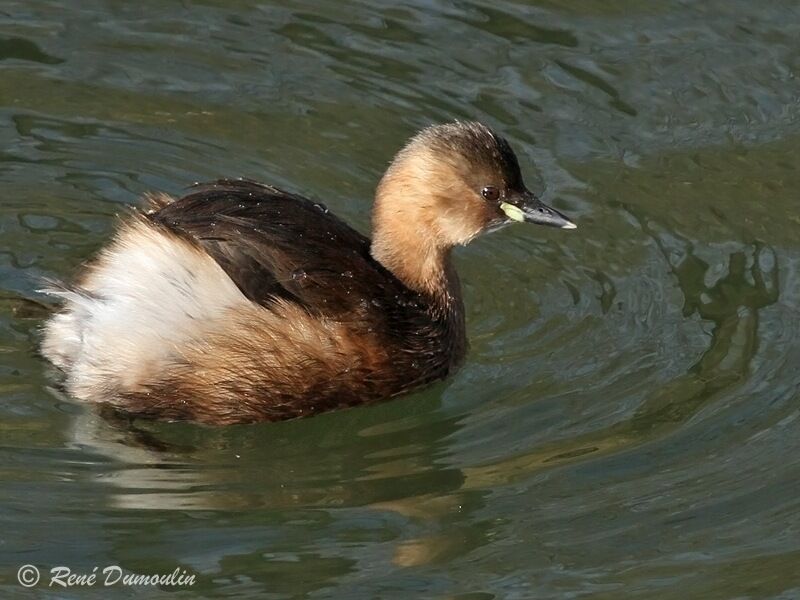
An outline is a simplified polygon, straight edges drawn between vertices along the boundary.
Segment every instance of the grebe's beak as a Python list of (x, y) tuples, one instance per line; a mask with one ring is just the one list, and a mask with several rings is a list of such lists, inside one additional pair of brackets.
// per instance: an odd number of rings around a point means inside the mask
[(501, 202), (500, 208), (511, 221), (532, 223), (565, 229), (576, 229), (577, 225), (568, 219), (565, 215), (541, 202), (533, 193), (526, 190), (525, 192), (508, 197), (506, 201)]

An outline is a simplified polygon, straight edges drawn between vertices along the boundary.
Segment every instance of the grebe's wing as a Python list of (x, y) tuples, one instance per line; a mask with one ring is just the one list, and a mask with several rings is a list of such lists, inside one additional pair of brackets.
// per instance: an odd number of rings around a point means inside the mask
[(185, 196), (162, 206), (146, 215), (150, 220), (199, 245), (218, 263), (248, 299), (265, 306), (279, 299), (298, 303), (313, 313), (339, 318), (343, 317), (356, 318), (367, 309), (373, 310), (390, 298), (405, 304), (414, 302), (414, 295), (369, 255), (370, 240), (326, 210), (325, 206), (298, 195), (248, 180), (221, 180), (213, 183), (196, 186)]

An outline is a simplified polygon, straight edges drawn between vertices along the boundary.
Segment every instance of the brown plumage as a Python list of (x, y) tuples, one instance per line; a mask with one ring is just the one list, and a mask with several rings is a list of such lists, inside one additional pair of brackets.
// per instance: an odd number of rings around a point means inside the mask
[(323, 205), (279, 189), (246, 180), (227, 180), (196, 186), (180, 200), (161, 194), (147, 195), (145, 210), (124, 223), (113, 242), (87, 267), (74, 287), (49, 290), (65, 299), (65, 307), (46, 324), (43, 353), (66, 373), (65, 385), (71, 394), (85, 400), (107, 403), (145, 417), (223, 424), (285, 419), (389, 398), (447, 376), (461, 364), (466, 350), (464, 314), (459, 281), (450, 260), (450, 249), (505, 224), (522, 220), (567, 228), (575, 227), (562, 215), (540, 203), (524, 186), (517, 161), (507, 142), (478, 123), (456, 123), (423, 129), (396, 157), (378, 187), (373, 214), (373, 237), (371, 241), (331, 214)]

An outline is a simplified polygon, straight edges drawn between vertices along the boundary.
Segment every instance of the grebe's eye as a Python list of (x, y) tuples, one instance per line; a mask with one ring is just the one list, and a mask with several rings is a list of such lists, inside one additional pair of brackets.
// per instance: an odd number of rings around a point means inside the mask
[(500, 191), (495, 187), (491, 186), (487, 186), (481, 190), (481, 194), (486, 200), (491, 201), (495, 201), (499, 199), (500, 195)]

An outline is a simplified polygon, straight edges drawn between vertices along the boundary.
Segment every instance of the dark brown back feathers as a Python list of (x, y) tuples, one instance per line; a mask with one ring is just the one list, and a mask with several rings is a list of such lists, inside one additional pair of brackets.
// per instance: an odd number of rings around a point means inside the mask
[(279, 189), (247, 180), (220, 180), (213, 183), (195, 186), (190, 193), (149, 216), (152, 220), (197, 243), (220, 265), (249, 300), (267, 307), (278, 298), (301, 304), (309, 313), (338, 319), (363, 317), (380, 306), (382, 310), (392, 310), (392, 304), (403, 307), (405, 313), (410, 307), (421, 307), (419, 295), (409, 290), (370, 255), (370, 241), (334, 215), (323, 205)]

